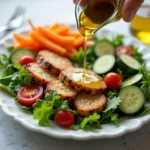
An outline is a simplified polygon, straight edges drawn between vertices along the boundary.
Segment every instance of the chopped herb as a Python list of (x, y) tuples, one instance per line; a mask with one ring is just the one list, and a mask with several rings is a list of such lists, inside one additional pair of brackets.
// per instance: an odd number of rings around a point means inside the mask
[(150, 101), (150, 71), (148, 70), (147, 69), (145, 64), (143, 64), (139, 71), (139, 73), (140, 73), (143, 75), (143, 79), (141, 88), (143, 91), (147, 101)]
[(143, 54), (138, 52), (138, 48), (133, 45), (130, 45), (131, 49), (132, 47), (133, 53), (133, 57), (142, 64), (144, 63)]

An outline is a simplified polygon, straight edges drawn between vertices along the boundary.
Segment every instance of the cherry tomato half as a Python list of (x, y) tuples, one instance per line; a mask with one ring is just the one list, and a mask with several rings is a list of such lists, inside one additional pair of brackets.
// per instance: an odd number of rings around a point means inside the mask
[(126, 54), (132, 56), (133, 55), (133, 51), (131, 47), (127, 46), (119, 46), (121, 47), (117, 47), (116, 50), (116, 58), (117, 58), (122, 54)]
[(43, 87), (38, 85), (31, 85), (29, 86), (25, 86), (19, 89), (18, 93), (17, 91), (17, 97), (20, 104), (21, 102), (21, 104), (26, 106), (33, 105), (36, 101), (37, 100), (41, 98), (43, 93)]
[(25, 65), (29, 63), (35, 62), (35, 59), (33, 57), (29, 56), (23, 56), (23, 58), (22, 56), (19, 62), (19, 63), (21, 66)]
[(113, 89), (117, 89), (121, 88), (122, 83), (122, 79), (120, 75), (116, 73), (110, 72), (112, 73), (108, 73), (105, 77), (104, 80), (108, 88)]
[(66, 128), (67, 128), (71, 127), (74, 123), (74, 114), (73, 116), (72, 112), (66, 111), (58, 111), (55, 115), (55, 121), (57, 124), (58, 125), (61, 127)]

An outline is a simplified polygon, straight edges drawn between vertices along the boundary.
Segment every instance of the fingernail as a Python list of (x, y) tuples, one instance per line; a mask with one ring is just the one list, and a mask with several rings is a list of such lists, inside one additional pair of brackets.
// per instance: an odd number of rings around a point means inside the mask
[(124, 15), (124, 20), (128, 22), (131, 22), (133, 20), (135, 13), (133, 10), (127, 10)]

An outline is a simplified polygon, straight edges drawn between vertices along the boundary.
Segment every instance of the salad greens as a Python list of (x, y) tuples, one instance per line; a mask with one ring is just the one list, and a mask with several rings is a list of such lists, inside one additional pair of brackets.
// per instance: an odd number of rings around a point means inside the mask
[(23, 66), (18, 65), (8, 64), (6, 68), (2, 73), (1, 77), (0, 78), (0, 87), (4, 90), (8, 92), (12, 95), (15, 96), (20, 87), (24, 86), (25, 85), (30, 85), (32, 80), (31, 81), (32, 75), (30, 74), (28, 74), (25, 68), (25, 66), (21, 67)]
[(141, 88), (143, 91), (147, 101), (150, 101), (150, 71), (146, 69), (146, 65), (144, 64), (143, 64), (139, 71), (143, 76), (144, 81), (143, 79)]
[[(93, 63), (95, 62), (96, 58), (95, 53), (94, 55), (93, 48), (95, 47), (92, 46), (90, 47), (89, 47), (86, 53), (86, 59), (87, 57), (86, 62), (86, 68), (88, 69), (92, 69), (93, 67)], [(83, 63), (84, 56), (84, 52), (83, 48), (80, 48), (79, 52), (75, 55), (72, 56), (72, 61), (76, 67), (84, 67), (84, 61)]]
[(133, 53), (133, 57), (137, 60), (142, 64), (145, 62), (143, 58), (143, 57), (142, 53), (139, 53), (138, 51), (138, 47), (133, 46), (135, 45), (130, 45), (131, 49), (132, 47)]
[[(33, 104), (34, 105), (29, 107), (21, 105), (16, 97), (15, 100), (19, 107), (25, 110), (33, 110), (34, 119), (38, 120), (39, 126), (49, 126), (51, 121), (52, 123), (54, 120), (55, 113), (61, 110), (71, 112), (75, 117), (75, 124), (71, 128), (75, 130), (81, 129), (88, 130), (100, 129), (102, 126), (102, 124), (108, 123), (112, 123), (117, 125), (120, 121), (121, 115), (120, 111), (118, 107), (122, 101), (119, 95), (119, 90), (113, 89), (107, 89), (106, 93), (107, 101), (107, 105), (103, 112), (94, 112), (88, 116), (84, 117), (80, 116), (74, 108), (73, 104), (66, 99), (62, 101), (60, 96), (54, 91), (52, 91), (44, 96)], [(9, 55), (2, 54), (0, 57), (0, 66), (3, 70), (0, 79), (0, 88), (6, 91), (15, 97), (17, 92), (22, 86), (30, 85), (34, 83), (32, 80), (32, 75), (27, 72), (25, 66), (21, 66), (18, 64), (12, 64), (8, 61), (10, 60)], [(147, 101), (150, 101), (150, 71), (147, 70), (141, 53), (138, 52), (138, 48), (132, 45), (128, 45), (133, 49), (133, 55), (132, 57), (142, 64), (143, 64), (140, 68), (138, 73), (141, 73), (143, 76), (143, 80), (141, 84), (141, 88), (144, 94)], [(88, 48), (86, 55), (87, 59), (86, 66), (89, 69), (93, 69), (93, 63), (97, 60), (98, 56), (95, 55), (94, 50), (95, 45), (93, 45)], [(73, 55), (72, 60), (73, 64), (77, 67), (84, 67), (84, 63), (83, 61), (84, 55), (84, 51), (81, 47), (77, 54)], [(122, 46), (124, 37), (123, 35), (117, 35), (114, 39), (110, 40), (106, 38), (102, 39), (111, 43), (115, 50), (118, 46)], [(131, 76), (130, 74), (124, 74), (124, 70), (119, 67), (116, 63), (112, 71), (120, 74), (123, 80)], [(150, 113), (150, 107), (146, 107), (139, 112), (134, 116), (142, 116)], [(9, 47), (8, 50), (11, 54), (12, 50), (12, 47)], [(100, 75), (103, 79), (105, 77), (106, 73)], [(96, 38), (96, 42), (100, 39)]]
[(9, 60), (9, 56), (13, 49), (13, 47), (11, 46), (9, 47), (7, 47), (7, 52), (10, 54), (5, 55), (7, 54), (1, 54), (0, 57), (0, 69), (4, 68), (10, 63)]
[(0, 68), (2, 68), (8, 64), (8, 60), (9, 60), (8, 56), (6, 54), (2, 54), (0, 57)]
[(76, 111), (72, 110), (69, 106), (68, 101), (62, 101), (59, 95), (57, 95), (55, 91), (51, 91), (51, 93), (50, 94), (46, 94), (43, 100), (37, 100), (35, 104), (33, 105), (34, 111), (34, 119), (38, 120), (39, 121), (39, 125), (41, 126), (45, 126), (49, 125), (50, 120), (54, 120), (54, 115), (57, 111), (62, 110), (70, 111), (74, 113), (75, 115), (76, 113)]

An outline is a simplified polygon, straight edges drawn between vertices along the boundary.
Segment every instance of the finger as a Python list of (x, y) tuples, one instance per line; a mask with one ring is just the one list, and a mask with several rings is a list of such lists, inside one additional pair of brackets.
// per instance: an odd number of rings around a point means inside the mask
[[(87, 4), (88, 0), (81, 0), (79, 4), (81, 6), (85, 6)], [(78, 0), (73, 0), (74, 4), (77, 4), (75, 3), (80, 1)]]
[(144, 1), (145, 0), (125, 0), (124, 4), (123, 13), (123, 17), (124, 21), (129, 22), (131, 22), (135, 15), (137, 11), (140, 7)]

